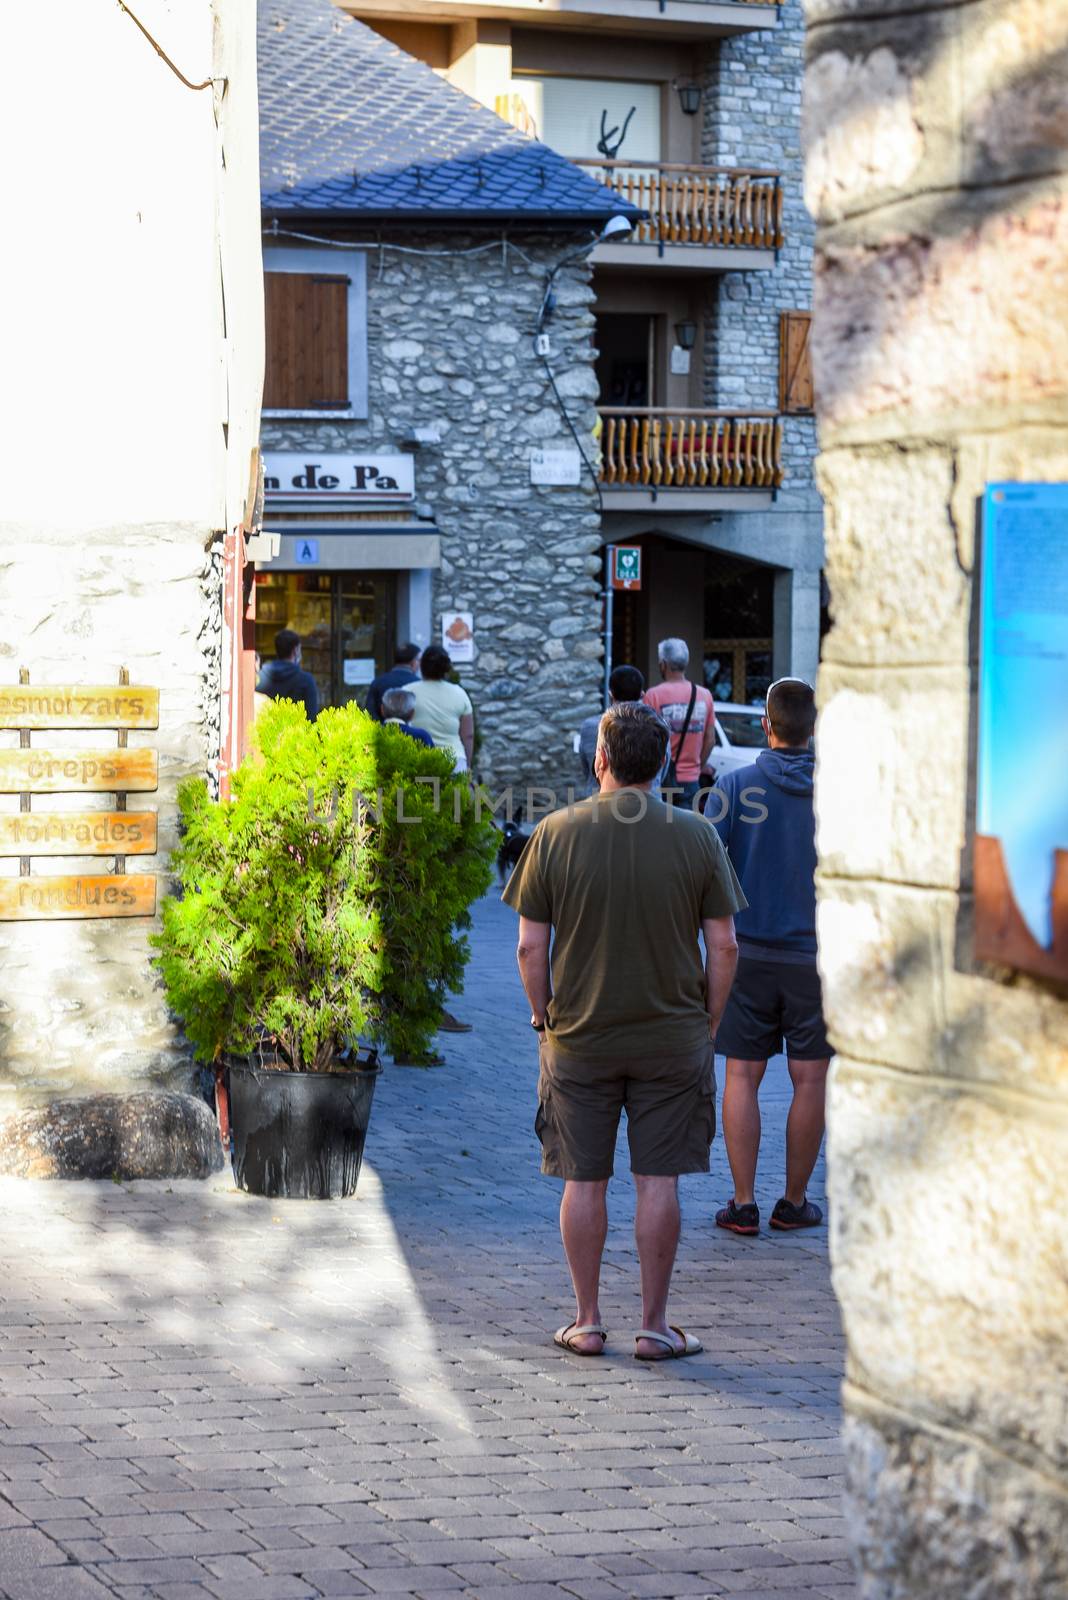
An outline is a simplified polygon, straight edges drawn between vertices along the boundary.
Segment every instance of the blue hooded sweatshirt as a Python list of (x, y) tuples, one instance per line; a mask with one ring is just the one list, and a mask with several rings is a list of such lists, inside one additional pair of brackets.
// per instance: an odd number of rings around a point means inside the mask
[(754, 764), (725, 775), (708, 799), (706, 815), (713, 821), (728, 852), (749, 904), (734, 920), (741, 954), (806, 963), (816, 960), (815, 893), (814, 755), (811, 751), (764, 750)]

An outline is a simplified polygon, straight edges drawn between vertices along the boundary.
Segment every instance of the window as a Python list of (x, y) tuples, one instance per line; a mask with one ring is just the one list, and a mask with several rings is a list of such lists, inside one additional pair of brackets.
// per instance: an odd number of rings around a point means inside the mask
[(264, 279), (267, 340), (264, 406), (269, 408), (340, 407), (348, 406), (347, 315), (349, 277), (268, 272)]
[(780, 319), (780, 410), (785, 414), (808, 414), (814, 410), (814, 396), (810, 338), (811, 312), (792, 311), (782, 313)]
[(366, 257), (359, 251), (267, 249), (264, 278), (266, 361), (264, 411), (277, 414), (323, 414), (358, 417), (367, 415), (366, 298)]
[(536, 127), (538, 137), (560, 153), (574, 160), (605, 160), (606, 151), (597, 147), (603, 136), (610, 150), (619, 142), (618, 159), (621, 164), (640, 165), (659, 162), (661, 149), (661, 90), (658, 84), (605, 79), (523, 76), (513, 78), (511, 88), (521, 98)]

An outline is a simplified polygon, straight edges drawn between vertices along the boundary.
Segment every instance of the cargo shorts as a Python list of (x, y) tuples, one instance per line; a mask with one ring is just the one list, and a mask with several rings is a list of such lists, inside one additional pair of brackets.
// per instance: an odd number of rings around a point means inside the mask
[(634, 1058), (575, 1057), (558, 1051), (550, 1038), (543, 1037), (539, 1046), (538, 1109), (534, 1127), (542, 1147), (542, 1173), (571, 1181), (599, 1181), (611, 1177), (620, 1116), (625, 1109), (632, 1172), (644, 1176), (670, 1176), (709, 1172), (709, 1154), (716, 1126), (714, 1052), (711, 1042), (688, 1054)]

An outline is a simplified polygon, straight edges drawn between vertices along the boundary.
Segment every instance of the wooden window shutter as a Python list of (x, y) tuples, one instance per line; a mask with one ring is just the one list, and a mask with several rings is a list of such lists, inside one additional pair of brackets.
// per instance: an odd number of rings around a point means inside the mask
[(348, 301), (349, 281), (348, 277), (271, 271), (265, 274), (266, 362), (264, 408), (289, 409), (344, 407), (349, 404), (348, 379)]
[(791, 311), (780, 315), (780, 411), (785, 414), (810, 413), (814, 410), (814, 397), (810, 338), (811, 312)]

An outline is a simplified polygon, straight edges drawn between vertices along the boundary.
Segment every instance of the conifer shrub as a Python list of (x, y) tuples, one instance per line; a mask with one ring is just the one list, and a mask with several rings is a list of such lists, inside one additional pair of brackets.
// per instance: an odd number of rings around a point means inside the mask
[(162, 901), (162, 931), (153, 940), (167, 997), (201, 1061), (213, 1062), (222, 1055), (266, 1057), (291, 1070), (322, 1071), (345, 1065), (339, 1058), (362, 1037), (406, 1056), (425, 1053), (439, 1019), (445, 989), (459, 989), (468, 956), (469, 905), (488, 887), (498, 835), (489, 817), (479, 816), (466, 775), (453, 773), (451, 753), (426, 747), (400, 730), (376, 722), (355, 706), (325, 710), (310, 724), (302, 707), (281, 699), (268, 705), (253, 726), (254, 750), (233, 776), (230, 800), (212, 800), (202, 780), (187, 780), (178, 791), (182, 835), (170, 863), (178, 889)]

